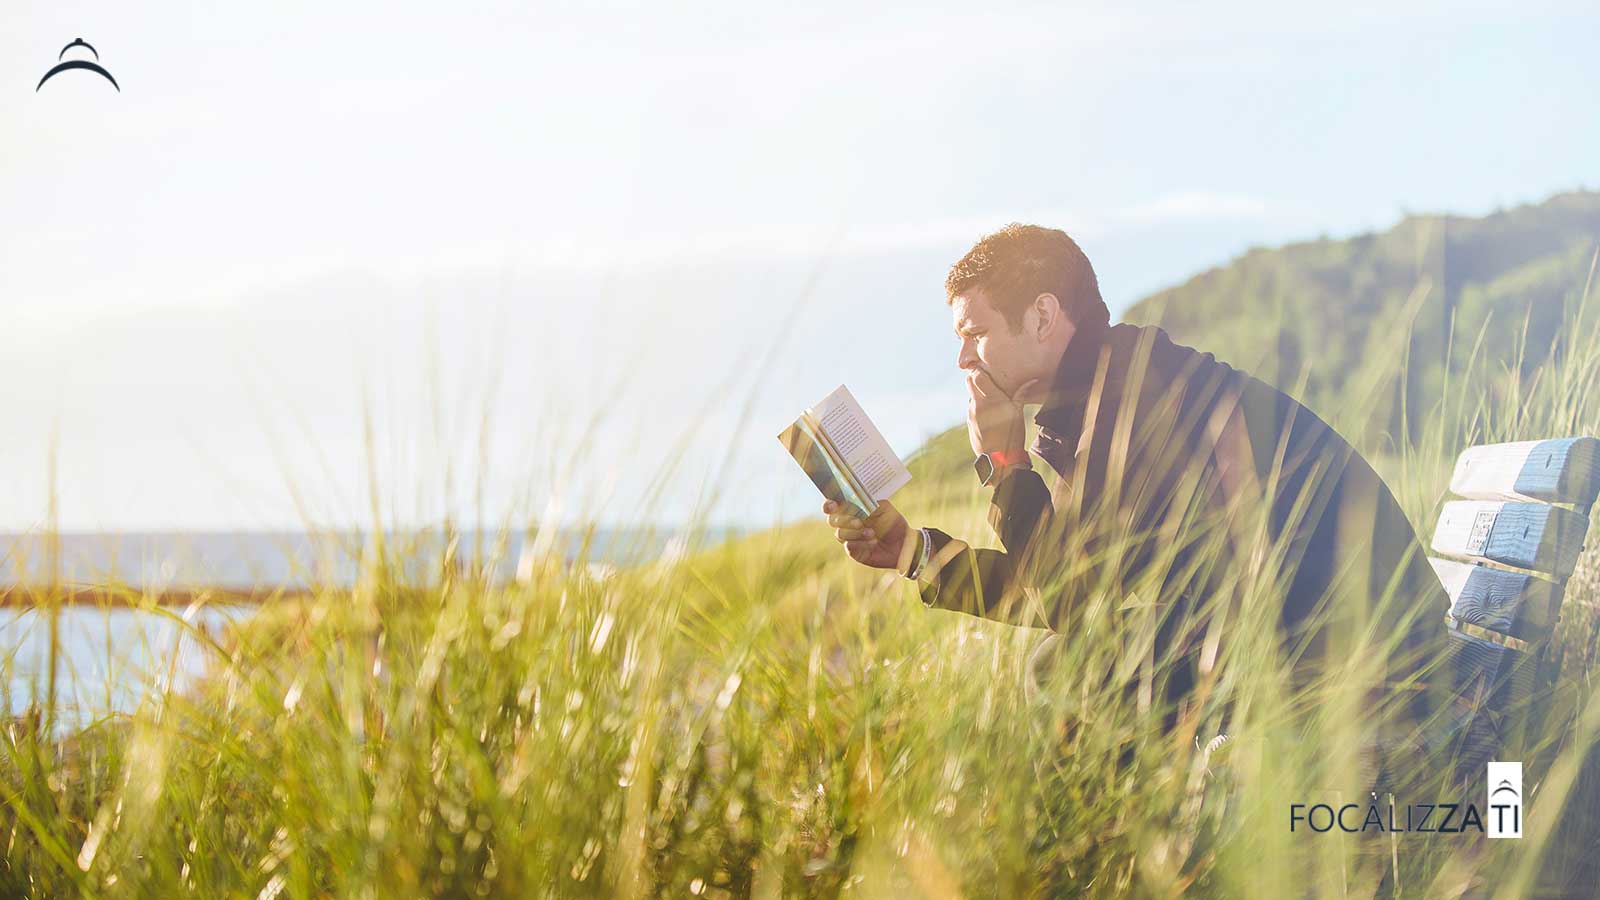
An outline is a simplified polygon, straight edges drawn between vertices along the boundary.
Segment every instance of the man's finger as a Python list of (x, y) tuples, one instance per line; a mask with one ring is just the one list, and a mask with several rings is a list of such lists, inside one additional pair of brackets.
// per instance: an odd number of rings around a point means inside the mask
[(986, 399), (996, 395), (1005, 396), (1004, 392), (1000, 390), (994, 380), (986, 371), (976, 370), (972, 379), (975, 389)]
[[(979, 380), (989, 378), (980, 370), (973, 370), (968, 373), (966, 380), (970, 396), (975, 400), (980, 398), (988, 399), (988, 389)], [(992, 378), (989, 383), (992, 387)]]
[(851, 557), (859, 561), (868, 557), (877, 546), (877, 540), (859, 540), (846, 542), (844, 546)]
[(837, 507), (836, 502), (830, 499), (823, 501), (822, 510), (824, 514), (831, 514)]
[(841, 528), (835, 530), (836, 539), (842, 543), (849, 541), (864, 540), (870, 540), (876, 537), (876, 533), (873, 529), (867, 528)]
[(828, 517), (828, 524), (832, 527), (837, 528), (846, 527), (857, 528), (862, 527), (862, 520), (854, 512), (848, 511), (842, 511), (833, 514)]

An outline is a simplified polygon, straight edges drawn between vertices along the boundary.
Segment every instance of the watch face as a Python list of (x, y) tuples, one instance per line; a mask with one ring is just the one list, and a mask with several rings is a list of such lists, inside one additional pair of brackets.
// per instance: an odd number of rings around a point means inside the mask
[(995, 469), (992, 460), (988, 454), (981, 454), (975, 461), (974, 466), (982, 485), (987, 485), (994, 474)]

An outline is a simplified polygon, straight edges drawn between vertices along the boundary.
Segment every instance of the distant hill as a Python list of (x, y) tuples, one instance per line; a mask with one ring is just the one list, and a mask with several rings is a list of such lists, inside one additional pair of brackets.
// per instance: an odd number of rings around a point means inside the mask
[[(1480, 218), (1413, 214), (1387, 231), (1340, 240), (1322, 239), (1271, 249), (1257, 249), (1137, 303), (1124, 314), (1124, 321), (1162, 325), (1176, 340), (1204, 350), (1294, 394), (1318, 410), (1360, 408), (1356, 415), (1337, 416), (1346, 435), (1366, 445), (1399, 427), (1401, 387), (1398, 380), (1369, 397), (1359, 376), (1379, 365), (1393, 372), (1405, 358), (1407, 409), (1414, 425), (1442, 395), (1447, 364), (1460, 373), (1483, 329), (1479, 366), (1514, 367), (1526, 322), (1526, 351), (1520, 363), (1526, 376), (1545, 360), (1569, 309), (1581, 297), (1600, 238), (1600, 192), (1571, 192)], [(1409, 297), (1416, 311), (1408, 349), (1403, 336)]]

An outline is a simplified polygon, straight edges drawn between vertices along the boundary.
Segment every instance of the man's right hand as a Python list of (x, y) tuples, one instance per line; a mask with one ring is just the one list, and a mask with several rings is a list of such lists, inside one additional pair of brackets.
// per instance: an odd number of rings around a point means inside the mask
[(975, 455), (991, 452), (1018, 450), (1026, 445), (1026, 420), (1021, 399), (1039, 383), (1040, 379), (1030, 379), (1010, 394), (1001, 390), (987, 371), (979, 369), (967, 372), (966, 383), (969, 392), (968, 425), (970, 443)]
[(843, 544), (850, 557), (861, 564), (876, 568), (895, 569), (904, 572), (910, 561), (910, 551), (915, 549), (912, 532), (905, 518), (886, 500), (881, 501), (871, 516), (864, 520), (858, 517), (857, 512), (835, 501), (829, 500), (823, 504), (823, 512), (827, 514), (829, 525), (835, 529), (836, 539)]

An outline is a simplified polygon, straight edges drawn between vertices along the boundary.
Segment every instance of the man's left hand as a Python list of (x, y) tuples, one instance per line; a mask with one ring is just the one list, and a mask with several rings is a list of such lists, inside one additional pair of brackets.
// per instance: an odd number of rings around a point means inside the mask
[(1034, 379), (1025, 383), (1009, 395), (998, 387), (988, 373), (981, 370), (968, 371), (966, 379), (969, 394), (968, 423), (970, 442), (975, 454), (1021, 449), (1025, 447), (1025, 417), (1020, 399), (1039, 379)]

